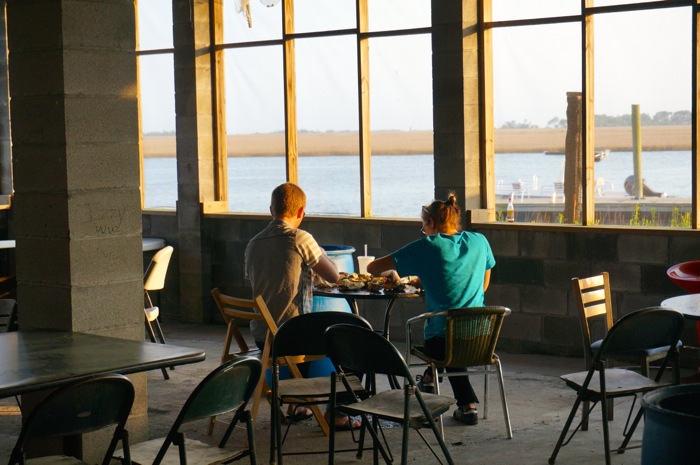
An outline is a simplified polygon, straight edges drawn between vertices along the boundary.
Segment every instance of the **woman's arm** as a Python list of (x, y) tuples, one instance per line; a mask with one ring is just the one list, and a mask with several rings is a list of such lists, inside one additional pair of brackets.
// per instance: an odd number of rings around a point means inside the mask
[(490, 269), (485, 271), (484, 280), (484, 291), (485, 293), (490, 283), (491, 271)]
[(395, 269), (395, 267), (393, 259), (391, 255), (387, 255), (373, 261), (368, 264), (367, 268), (367, 272), (375, 276), (380, 276), (384, 272)]

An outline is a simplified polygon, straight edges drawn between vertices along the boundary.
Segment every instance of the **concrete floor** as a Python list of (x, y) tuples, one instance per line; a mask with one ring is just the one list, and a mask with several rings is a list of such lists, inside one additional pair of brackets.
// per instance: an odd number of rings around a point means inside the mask
[[(500, 353), (505, 373), (506, 390), (514, 438), (507, 439), (496, 378), (492, 376), (488, 419), (481, 418), (477, 426), (466, 426), (456, 423), (450, 414), (445, 417), (445, 438), (455, 463), (475, 465), (507, 465), (546, 464), (574, 400), (574, 393), (559, 379), (559, 375), (582, 370), (584, 360), (546, 356)], [(206, 349), (207, 361), (192, 365), (178, 367), (170, 373), (171, 380), (164, 380), (159, 369), (148, 374), (150, 430), (151, 437), (160, 437), (166, 433), (184, 401), (199, 381), (218, 364), (226, 327), (219, 325), (190, 325), (165, 321), (163, 327), (168, 343)], [(577, 433), (572, 442), (560, 451), (556, 463), (564, 465), (604, 463), (600, 410), (596, 408), (592, 416), (589, 431)], [(0, 462), (6, 462), (20, 427), (19, 415), (13, 414), (14, 399), (3, 399), (0, 404)], [(327, 440), (312, 420), (292, 427), (286, 450), (312, 450), (327, 448)], [(255, 430), (258, 463), (268, 463), (270, 429), (269, 404), (263, 402)], [(409, 463), (438, 463), (413, 430), (410, 437)], [(630, 401), (618, 401), (615, 406), (616, 419), (610, 423), (612, 441), (615, 446), (621, 437)], [(224, 429), (220, 426), (216, 429), (213, 439), (206, 435), (207, 421), (188, 426), (188, 437), (211, 441)], [(327, 455), (285, 456), (285, 463), (292, 465), (300, 464), (327, 463)], [(612, 456), (612, 464), (640, 464), (641, 448)], [(359, 462), (353, 453), (336, 454), (336, 464), (371, 463), (371, 453), (367, 452)], [(400, 455), (400, 428), (386, 430), (391, 442), (395, 444), (394, 453)], [(483, 376), (472, 376), (472, 382), (477, 392), (483, 396)], [(341, 432), (338, 448), (350, 447), (350, 432)], [(245, 440), (244, 433), (236, 431), (229, 444), (233, 447)], [(442, 384), (443, 393), (451, 394), (448, 382)], [(633, 442), (640, 443), (642, 424)], [(478, 410), (483, 414), (483, 398)]]

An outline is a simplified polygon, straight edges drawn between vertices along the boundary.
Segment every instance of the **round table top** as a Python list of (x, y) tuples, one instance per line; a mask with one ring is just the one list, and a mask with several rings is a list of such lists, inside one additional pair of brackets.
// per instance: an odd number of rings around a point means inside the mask
[(381, 300), (403, 298), (415, 298), (421, 296), (421, 291), (411, 285), (401, 292), (386, 292), (382, 290), (378, 292), (372, 292), (365, 290), (341, 290), (337, 288), (314, 288), (314, 296), (324, 297), (347, 298), (354, 299)]
[(147, 252), (145, 251), (150, 251), (159, 250), (165, 247), (165, 240), (161, 238), (151, 237), (142, 237), (142, 251)]
[[(165, 247), (165, 240), (161, 238), (149, 237), (143, 237), (142, 240), (142, 251), (149, 251), (158, 250)], [(16, 244), (15, 240), (0, 240), (0, 249), (6, 249), (15, 248)]]
[(0, 249), (4, 249), (15, 248), (16, 245), (15, 240), (0, 240)]
[(675, 310), (684, 314), (685, 317), (689, 319), (700, 320), (700, 294), (686, 294), (688, 295), (683, 295), (666, 299), (661, 302), (661, 306), (667, 308)]

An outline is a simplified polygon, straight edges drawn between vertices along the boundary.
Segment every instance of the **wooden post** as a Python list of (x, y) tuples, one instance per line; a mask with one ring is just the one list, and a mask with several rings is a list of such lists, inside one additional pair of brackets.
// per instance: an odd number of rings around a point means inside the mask
[(641, 145), (641, 127), (640, 106), (637, 104), (632, 104), (632, 135), (634, 174), (635, 184), (634, 193), (636, 199), (640, 199), (644, 197), (643, 189), (642, 168)]
[(572, 224), (577, 224), (581, 222), (582, 206), (582, 145), (581, 141), (582, 127), (582, 113), (581, 109), (582, 101), (582, 94), (579, 92), (567, 92), (567, 130), (565, 142), (565, 171), (564, 182), (565, 204), (564, 216), (566, 221)]

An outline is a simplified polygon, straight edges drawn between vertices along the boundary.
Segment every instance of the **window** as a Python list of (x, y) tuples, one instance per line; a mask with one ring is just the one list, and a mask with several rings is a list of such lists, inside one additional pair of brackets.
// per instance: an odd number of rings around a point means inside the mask
[[(246, 12), (237, 9), (234, 2), (224, 3), (224, 42), (216, 47), (224, 50), (228, 157), (228, 211), (267, 213), (269, 204), (269, 194), (275, 186), (287, 180), (298, 182), (308, 194), (308, 213), (328, 215), (418, 217), (417, 207), (431, 200), (434, 189), (432, 162), (432, 109), (430, 27), (430, 7), (425, 0), (368, 2), (358, 22), (356, 0), (294, 2), (293, 15), (283, 10), (283, 2), (267, 8), (257, 1), (250, 1), (250, 28)], [(413, 138), (421, 138), (422, 152), (417, 155), (405, 148)], [(358, 56), (365, 40), (373, 42), (366, 56)], [(371, 141), (367, 148), (372, 156), (363, 155), (362, 139)], [(368, 92), (365, 96), (359, 91), (364, 84)], [(284, 32), (279, 29), (283, 23), (290, 29)]]
[[(666, 2), (646, 2), (627, 0), (545, 0), (492, 0), (492, 18), (486, 18), (486, 28), (492, 31), (494, 121), (496, 220), (505, 221), (505, 207), (508, 197), (514, 197), (517, 222), (682, 227), (693, 227), (692, 190), (693, 179), (691, 143), (692, 104), (695, 93), (691, 82), (697, 66), (693, 57), (692, 1)], [(585, 143), (592, 157), (587, 171), (581, 156)], [(578, 113), (566, 113), (577, 93), (580, 97)], [(582, 36), (593, 46), (584, 51)]]
[(170, 0), (151, 0), (138, 2), (138, 38), (139, 93), (141, 124), (141, 136), (143, 155), (143, 208), (163, 208), (174, 209), (177, 201), (177, 187), (175, 125), (175, 113), (172, 38), (172, 5)]

